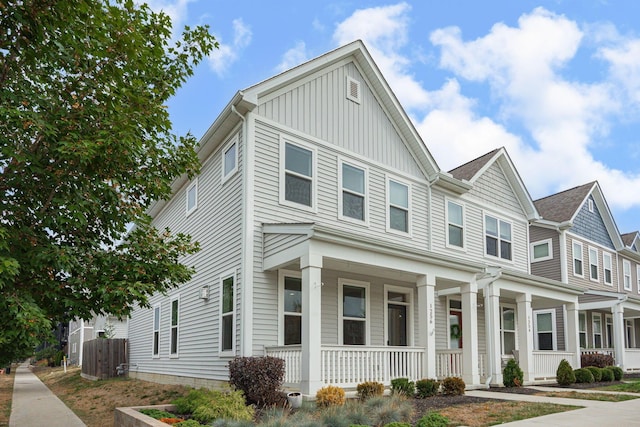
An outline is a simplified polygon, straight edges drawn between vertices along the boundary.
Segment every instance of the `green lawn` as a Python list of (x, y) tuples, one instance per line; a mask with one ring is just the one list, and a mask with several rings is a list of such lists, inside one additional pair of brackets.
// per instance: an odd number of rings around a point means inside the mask
[(568, 392), (548, 392), (543, 394), (544, 396), (551, 397), (570, 398), (574, 399), (593, 400), (611, 402), (617, 402), (635, 399), (639, 398), (640, 396), (636, 396), (623, 394), (592, 393), (584, 393), (576, 391), (572, 391)]
[(633, 378), (629, 379), (624, 379), (625, 383), (617, 384), (604, 387), (597, 388), (597, 390), (610, 391), (627, 392), (636, 393), (640, 393), (640, 378)]

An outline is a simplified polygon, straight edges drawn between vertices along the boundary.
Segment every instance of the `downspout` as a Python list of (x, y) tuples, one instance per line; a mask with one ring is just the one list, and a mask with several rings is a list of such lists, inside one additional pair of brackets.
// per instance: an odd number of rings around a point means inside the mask
[[(476, 280), (479, 289), (483, 289), (485, 300), (485, 329), (487, 356), (489, 356), (489, 352), (493, 350), (494, 346), (494, 336), (490, 332), (494, 329), (492, 312), (491, 314), (492, 307), (490, 307), (487, 289), (492, 286), (494, 282), (501, 278), (502, 274), (502, 269), (498, 267), (487, 267), (484, 274)], [(493, 358), (488, 358), (488, 363), (485, 385), (488, 389), (495, 372), (496, 367), (494, 365)]]

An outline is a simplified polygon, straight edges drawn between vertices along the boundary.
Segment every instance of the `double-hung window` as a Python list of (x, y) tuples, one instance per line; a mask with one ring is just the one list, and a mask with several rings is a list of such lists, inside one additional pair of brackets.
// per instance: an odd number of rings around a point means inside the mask
[(464, 211), (462, 205), (451, 201), (447, 201), (447, 245), (462, 248), (464, 247)]
[(339, 201), (340, 207), (340, 217), (343, 219), (353, 219), (359, 221), (366, 222), (367, 218), (367, 169), (359, 167), (343, 162), (342, 161), (340, 169), (340, 182), (341, 192)]
[(573, 274), (576, 276), (583, 277), (583, 248), (582, 243), (575, 241), (572, 244), (573, 269)]
[(592, 316), (593, 341), (593, 348), (602, 348), (603, 344), (602, 335), (602, 318), (600, 313), (594, 313)]
[(604, 279), (604, 283), (608, 285), (612, 285), (612, 279), (613, 281), (612, 274), (612, 256), (611, 254), (607, 252), (603, 252), (603, 263)]
[(179, 308), (180, 302), (179, 297), (174, 297), (171, 301), (171, 311), (170, 334), (170, 356), (177, 356), (178, 354), (179, 325)]
[(155, 358), (159, 356), (159, 349), (160, 327), (160, 322), (161, 306), (156, 304), (153, 308), (153, 326), (152, 349), (152, 354)]
[(590, 280), (595, 281), (599, 281), (599, 276), (598, 272), (599, 268), (598, 252), (597, 248), (589, 247), (589, 264)]
[(343, 345), (368, 345), (369, 300), (368, 295), (369, 291), (369, 287), (368, 283), (349, 280), (347, 281), (339, 279), (340, 289), (339, 313), (340, 323), (340, 329)]
[(585, 312), (579, 312), (578, 316), (579, 324), (578, 328), (579, 330), (579, 339), (580, 347), (584, 349), (585, 348), (587, 348), (587, 317)]
[(284, 273), (280, 279), (281, 292), (283, 296), (283, 301), (282, 305), (283, 309), (283, 345), (296, 345), (301, 344), (302, 305), (302, 287), (301, 278), (299, 273)]
[(222, 180), (223, 182), (230, 178), (238, 169), (238, 139), (236, 135), (228, 146), (224, 149), (222, 157)]
[(198, 180), (196, 177), (190, 184), (187, 188), (186, 195), (186, 214), (187, 216), (197, 209), (198, 201)]
[(234, 348), (235, 322), (235, 272), (224, 274), (220, 281), (220, 353), (233, 353)]
[(535, 325), (536, 341), (535, 345), (537, 350), (556, 350), (555, 335), (555, 310), (545, 310), (536, 312), (536, 321)]
[(410, 186), (394, 179), (388, 179), (387, 184), (388, 214), (387, 225), (388, 229), (402, 232), (409, 233), (410, 228)]
[(507, 222), (498, 219), (489, 215), (485, 215), (485, 236), (486, 254), (508, 260), (512, 260), (512, 247), (511, 224)]
[(281, 177), (281, 185), (280, 194), (282, 203), (289, 204), (299, 207), (306, 207), (315, 210), (315, 154), (314, 150), (283, 140), (281, 151), (282, 166)]
[(500, 331), (501, 331), (502, 351), (503, 355), (512, 355), (514, 350), (516, 349), (516, 325), (515, 310), (513, 307), (501, 306)]
[(624, 289), (629, 291), (632, 289), (631, 272), (631, 264), (629, 260), (623, 260), (623, 283)]

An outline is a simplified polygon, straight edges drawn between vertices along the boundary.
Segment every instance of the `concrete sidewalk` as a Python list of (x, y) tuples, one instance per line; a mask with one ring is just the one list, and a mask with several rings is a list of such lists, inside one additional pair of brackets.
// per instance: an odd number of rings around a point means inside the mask
[(44, 385), (36, 375), (32, 373), (26, 362), (17, 368), (14, 381), (12, 404), (9, 425), (11, 427), (86, 427), (84, 423), (56, 396)]
[[(595, 427), (610, 426), (623, 427), (640, 426), (640, 400), (636, 399), (620, 402), (610, 402), (564, 398), (560, 398), (520, 394), (513, 394), (501, 392), (481, 391), (466, 391), (467, 395), (480, 397), (519, 401), (554, 403), (563, 405), (581, 406), (585, 408), (557, 413), (529, 419), (507, 423), (501, 425), (517, 427), (536, 427), (547, 426), (562, 427), (566, 426)], [(532, 386), (532, 388), (542, 391), (560, 391), (556, 388), (538, 387)], [(582, 393), (597, 392), (584, 390), (574, 390)], [(627, 393), (603, 392), (614, 394), (630, 394)], [(561, 391), (573, 391), (568, 388)]]

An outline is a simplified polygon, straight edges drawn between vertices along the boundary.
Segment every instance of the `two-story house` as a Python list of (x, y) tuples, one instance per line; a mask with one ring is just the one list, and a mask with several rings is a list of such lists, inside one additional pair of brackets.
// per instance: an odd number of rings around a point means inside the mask
[[(577, 308), (580, 290), (555, 280), (530, 275), (528, 223), (538, 218), (538, 212), (504, 148), (448, 172), (442, 172), (362, 43), (358, 40), (237, 93), (203, 136), (198, 151), (203, 166), (198, 178), (176, 180), (172, 199), (158, 202), (149, 210), (158, 228), (187, 233), (201, 243), (201, 251), (182, 260), (197, 270), (191, 282), (151, 300), (152, 308), (134, 310), (129, 323), (130, 375), (148, 380), (212, 386), (228, 380), (227, 362), (236, 356), (274, 355), (286, 360), (286, 383), (310, 396), (327, 383), (351, 388), (364, 381), (388, 382), (396, 377), (425, 378), (460, 375), (468, 385), (501, 384), (503, 359), (517, 355), (528, 382), (554, 375), (561, 357), (578, 364)], [(533, 312), (560, 306), (568, 307), (563, 320), (574, 334), (564, 333), (562, 352), (535, 351), (534, 334), (547, 341), (546, 330), (533, 331)]]
[(128, 327), (128, 323), (127, 319), (120, 319), (114, 316), (99, 315), (88, 320), (74, 319), (68, 323), (68, 335), (67, 356), (69, 364), (82, 366), (83, 360), (83, 344), (88, 341), (99, 338), (127, 338)]
[(617, 364), (627, 370), (640, 369), (640, 351), (636, 347), (640, 331), (638, 320), (640, 313), (639, 253), (637, 249), (637, 232), (621, 237), (598, 182), (592, 182), (534, 201), (542, 220), (532, 223), (530, 231), (531, 249), (531, 270), (535, 274), (551, 278), (583, 289), (583, 294), (579, 298), (579, 320), (578, 327), (580, 346), (583, 353), (597, 352), (613, 355)]

